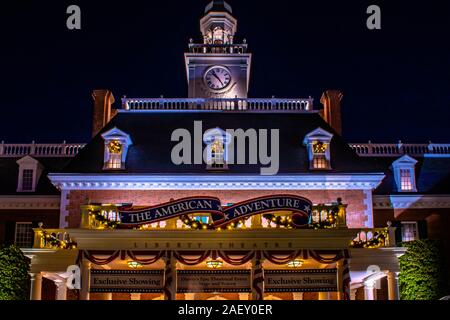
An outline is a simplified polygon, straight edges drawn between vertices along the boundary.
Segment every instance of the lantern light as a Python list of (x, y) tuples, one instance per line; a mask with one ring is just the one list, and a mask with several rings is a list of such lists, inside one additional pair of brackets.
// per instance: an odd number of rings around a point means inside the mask
[(141, 268), (143, 267), (142, 264), (136, 261), (130, 260), (132, 261), (128, 261), (127, 263), (130, 268), (135, 269)]
[(289, 261), (287, 264), (288, 267), (293, 268), (300, 268), (303, 264), (303, 260), (299, 259), (296, 259)]
[(214, 269), (218, 269), (222, 267), (223, 266), (223, 262), (219, 260), (210, 260), (206, 262), (207, 267)]

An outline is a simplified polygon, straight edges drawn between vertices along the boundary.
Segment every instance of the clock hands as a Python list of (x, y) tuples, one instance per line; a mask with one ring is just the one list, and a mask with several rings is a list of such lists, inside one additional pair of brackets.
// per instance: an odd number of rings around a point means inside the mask
[(221, 79), (220, 80), (220, 76), (219, 78), (213, 69), (212, 74), (216, 79), (218, 79), (222, 86), (224, 86), (224, 85)]

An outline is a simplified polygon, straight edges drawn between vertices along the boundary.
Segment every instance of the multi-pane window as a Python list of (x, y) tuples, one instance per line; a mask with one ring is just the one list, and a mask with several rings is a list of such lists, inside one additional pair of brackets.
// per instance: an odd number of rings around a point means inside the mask
[(313, 168), (316, 169), (327, 169), (328, 167), (328, 162), (326, 159), (325, 155), (314, 155), (313, 160)]
[(108, 142), (108, 144), (109, 158), (106, 164), (106, 168), (109, 169), (121, 169), (122, 167), (122, 158), (123, 146), (119, 141), (115, 140)]
[(327, 147), (329, 147), (324, 142), (318, 141), (313, 143), (313, 150), (312, 168), (315, 169), (327, 169), (329, 168), (329, 164), (327, 159), (326, 156)]
[(224, 157), (224, 146), (222, 141), (220, 140), (216, 140), (212, 143), (211, 148), (211, 167), (214, 168), (223, 168), (225, 164)]
[(110, 169), (121, 169), (122, 165), (122, 155), (120, 154), (110, 154), (110, 157), (107, 163), (107, 168)]
[(404, 191), (411, 191), (413, 190), (413, 186), (411, 176), (411, 170), (407, 169), (400, 169), (400, 180), (401, 190)]
[(401, 230), (402, 232), (402, 241), (404, 242), (413, 241), (418, 239), (418, 227), (417, 222), (402, 222)]
[(24, 169), (22, 173), (22, 190), (25, 191), (32, 191), (33, 189), (33, 170), (31, 169)]
[(19, 247), (25, 248), (29, 248), (32, 247), (33, 243), (33, 236), (32, 223), (30, 222), (17, 222), (16, 224), (15, 237), (15, 244)]

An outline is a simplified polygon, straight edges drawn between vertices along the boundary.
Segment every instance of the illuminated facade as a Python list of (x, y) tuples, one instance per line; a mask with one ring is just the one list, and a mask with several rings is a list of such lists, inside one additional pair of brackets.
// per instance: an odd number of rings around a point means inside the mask
[[(312, 99), (256, 99), (247, 97), (250, 75), (251, 57), (245, 41), (236, 45), (236, 20), (229, 5), (222, 1), (212, 1), (200, 22), (203, 44), (190, 43), (185, 58), (189, 91), (187, 99), (145, 98), (123, 98), (120, 109), (111, 109), (115, 99), (109, 90), (94, 91), (93, 139), (85, 145), (61, 144), (0, 145), (0, 176), (5, 177), (0, 204), (3, 242), (16, 242), (31, 259), (32, 285), (30, 295), (32, 299), (152, 300), (157, 299), (221, 299), (351, 300), (398, 299), (398, 257), (406, 251), (396, 243), (426, 237), (442, 239), (448, 237), (444, 231), (448, 225), (450, 145), (440, 144), (417, 145), (395, 144), (349, 144), (341, 138), (340, 105), (342, 94), (335, 90), (326, 90), (321, 99), (323, 110), (316, 110)], [(274, 164), (260, 160), (264, 129), (279, 136), (277, 173), (271, 176), (261, 169)], [(180, 155), (186, 162), (174, 163), (173, 149), (177, 144), (174, 134), (180, 128), (192, 136), (192, 153)], [(69, 266), (79, 266), (80, 289), (66, 289)], [(234, 149), (229, 129), (245, 132), (246, 149)], [(253, 137), (260, 148), (253, 162), (250, 145)], [(200, 156), (195, 143), (200, 138)], [(276, 150), (272, 139), (269, 152)]]

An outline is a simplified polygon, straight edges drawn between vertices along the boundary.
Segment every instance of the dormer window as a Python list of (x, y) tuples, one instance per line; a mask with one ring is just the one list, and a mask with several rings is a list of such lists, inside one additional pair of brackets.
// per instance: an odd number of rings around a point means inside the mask
[(333, 135), (322, 129), (318, 128), (306, 136), (303, 143), (307, 147), (309, 163), (310, 170), (331, 170), (330, 159), (330, 143)]
[(29, 156), (27, 156), (17, 161), (19, 168), (18, 177), (17, 192), (35, 192), (40, 177), (44, 168), (37, 160)]
[(214, 128), (216, 129), (211, 129), (205, 132), (204, 137), (204, 142), (206, 145), (204, 158), (207, 165), (207, 169), (210, 170), (218, 169), (219, 170), (224, 169), (228, 169), (227, 162), (227, 147), (230, 141), (229, 136), (226, 132), (219, 128)]
[(394, 176), (396, 183), (398, 192), (417, 192), (416, 186), (415, 177), (415, 165), (418, 161), (407, 155), (406, 155), (393, 162), (392, 167), (394, 172)]
[(103, 136), (104, 142), (104, 170), (121, 170), (125, 169), (126, 158), (128, 149), (132, 144), (132, 142), (128, 134), (125, 133), (117, 128), (114, 128), (109, 131), (101, 135)]

